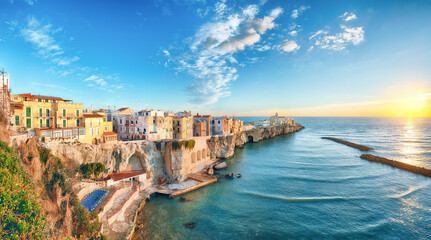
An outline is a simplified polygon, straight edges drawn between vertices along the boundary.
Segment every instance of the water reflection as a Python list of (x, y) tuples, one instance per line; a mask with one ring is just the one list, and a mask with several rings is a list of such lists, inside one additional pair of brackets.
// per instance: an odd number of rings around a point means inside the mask
[(415, 161), (416, 157), (414, 156), (421, 153), (420, 147), (420, 143), (419, 138), (420, 137), (416, 128), (416, 123), (414, 118), (407, 118), (405, 121), (405, 125), (402, 131), (401, 135), (400, 148), (400, 153), (405, 157), (401, 160), (404, 162), (415, 165), (423, 165), (419, 162)]

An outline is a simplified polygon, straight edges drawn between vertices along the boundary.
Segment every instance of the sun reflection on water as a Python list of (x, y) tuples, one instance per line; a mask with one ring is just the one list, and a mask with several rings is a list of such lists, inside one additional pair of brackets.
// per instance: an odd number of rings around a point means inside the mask
[(417, 165), (418, 163), (413, 159), (415, 154), (416, 155), (421, 153), (421, 152), (418, 140), (420, 136), (419, 135), (415, 125), (415, 121), (414, 118), (407, 118), (405, 121), (405, 125), (402, 131), (401, 135), (400, 148), (400, 152), (405, 156), (402, 161), (410, 164)]

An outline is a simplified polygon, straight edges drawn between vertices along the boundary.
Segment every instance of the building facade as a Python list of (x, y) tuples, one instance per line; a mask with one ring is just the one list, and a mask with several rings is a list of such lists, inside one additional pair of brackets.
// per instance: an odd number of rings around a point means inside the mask
[(105, 115), (94, 113), (87, 112), (83, 114), (85, 121), (85, 138), (79, 140), (81, 141), (79, 142), (86, 143), (98, 144), (103, 143), (117, 143), (117, 134), (113, 132), (112, 126), (112, 122), (108, 122)]
[[(82, 135), (78, 133), (83, 127), (83, 105), (74, 103), (70, 100), (66, 100), (58, 97), (42, 96), (29, 93), (25, 94), (11, 95), (11, 112), (13, 116), (13, 123), (17, 128), (21, 128), (31, 132), (41, 137), (64, 138), (78, 138)], [(60, 129), (72, 130), (64, 132)]]
[(186, 117), (182, 116), (175, 116), (173, 119), (173, 127), (172, 125), (173, 131), (173, 139), (189, 138), (193, 137), (193, 116)]

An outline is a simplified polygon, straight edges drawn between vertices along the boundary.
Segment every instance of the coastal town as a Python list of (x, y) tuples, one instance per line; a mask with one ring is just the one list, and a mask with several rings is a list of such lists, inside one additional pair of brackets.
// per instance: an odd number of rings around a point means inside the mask
[[(140, 228), (135, 225), (138, 207), (142, 207), (152, 194), (165, 194), (172, 198), (216, 182), (221, 177), (218, 171), (228, 168), (223, 159), (232, 158), (236, 147), (243, 148), (247, 142), (257, 142), (263, 139), (300, 130), (302, 126), (296, 123), (294, 119), (275, 115), (266, 120), (245, 123), (235, 117), (194, 114), (190, 111), (173, 112), (149, 109), (136, 110), (128, 107), (99, 109), (83, 108), (84, 104), (57, 96), (48, 96), (31, 93), (10, 94), (10, 83), (9, 74), (2, 73), (2, 112), (9, 114), (8, 136), (10, 145), (18, 148), (33, 141), (41, 148), (48, 149), (55, 156), (61, 156), (61, 162), (71, 161), (82, 170), (77, 173), (81, 180), (75, 181), (73, 187), (81, 204), (91, 213), (97, 213), (102, 226), (100, 231), (111, 239), (133, 235)], [(95, 164), (100, 164), (101, 172), (89, 178), (86, 172)], [(224, 178), (241, 178), (240, 174), (228, 173)]]

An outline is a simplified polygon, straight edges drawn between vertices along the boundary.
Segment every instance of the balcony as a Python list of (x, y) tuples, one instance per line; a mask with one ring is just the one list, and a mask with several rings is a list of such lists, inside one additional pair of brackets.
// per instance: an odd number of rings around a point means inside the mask
[(41, 114), (37, 114), (37, 117), (42, 118), (53, 118), (52, 114), (47, 115), (45, 114), (39, 115)]
[(76, 114), (74, 113), (69, 113), (65, 115), (67, 116), (64, 116), (61, 112), (59, 116), (61, 118), (80, 118), (83, 116), (76, 116)]

